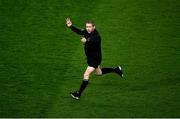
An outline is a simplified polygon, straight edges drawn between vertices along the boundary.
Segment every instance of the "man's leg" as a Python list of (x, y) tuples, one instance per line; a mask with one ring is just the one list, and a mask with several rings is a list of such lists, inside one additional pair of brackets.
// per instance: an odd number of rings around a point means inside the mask
[(79, 90), (79, 94), (81, 95), (81, 94), (88, 84), (89, 79), (90, 75), (95, 69), (96, 68), (88, 66), (84, 74), (84, 76), (83, 81)]
[(84, 74), (83, 80), (80, 88), (79, 91), (78, 91), (71, 93), (71, 96), (76, 99), (79, 99), (84, 89), (87, 87), (90, 75), (95, 69), (95, 68), (88, 66)]
[(99, 67), (95, 69), (96, 75), (101, 75), (113, 72), (119, 74), (122, 78), (123, 76), (123, 74), (121, 66), (119, 66), (115, 68), (100, 68), (100, 66), (97, 66)]
[(98, 68), (95, 69), (95, 73), (96, 75), (101, 76), (102, 75), (102, 71), (99, 65)]

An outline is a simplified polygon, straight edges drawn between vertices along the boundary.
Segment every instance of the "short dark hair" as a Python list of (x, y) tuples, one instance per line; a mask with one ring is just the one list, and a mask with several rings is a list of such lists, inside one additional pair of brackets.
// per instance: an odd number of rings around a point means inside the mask
[(86, 24), (92, 24), (92, 26), (95, 26), (94, 22), (92, 20), (88, 20), (87, 19)]

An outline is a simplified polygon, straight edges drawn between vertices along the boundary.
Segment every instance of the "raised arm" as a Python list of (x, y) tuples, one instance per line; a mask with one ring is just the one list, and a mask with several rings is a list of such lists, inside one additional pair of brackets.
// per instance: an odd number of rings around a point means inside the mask
[(80, 35), (84, 35), (84, 30), (79, 29), (73, 26), (71, 26), (70, 29), (76, 33)]
[(72, 25), (72, 20), (71, 22), (70, 18), (67, 18), (66, 20), (66, 24), (71, 30), (80, 35), (84, 35), (84, 30), (79, 29), (75, 27)]

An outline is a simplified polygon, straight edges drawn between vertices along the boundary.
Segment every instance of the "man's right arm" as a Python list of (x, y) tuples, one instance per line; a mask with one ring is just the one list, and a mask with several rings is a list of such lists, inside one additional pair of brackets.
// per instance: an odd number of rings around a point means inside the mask
[(73, 26), (70, 26), (70, 29), (76, 33), (80, 35), (84, 35), (84, 30), (79, 29)]
[(69, 28), (76, 33), (80, 35), (84, 35), (84, 30), (81, 30), (77, 28), (72, 25), (72, 20), (71, 22), (70, 18), (66, 18), (66, 23)]

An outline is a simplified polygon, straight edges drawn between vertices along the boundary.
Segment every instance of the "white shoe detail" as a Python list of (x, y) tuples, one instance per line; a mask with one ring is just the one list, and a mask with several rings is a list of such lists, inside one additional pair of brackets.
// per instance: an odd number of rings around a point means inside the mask
[(122, 78), (123, 76), (123, 72), (121, 66), (118, 66), (119, 69), (122, 73)]
[(76, 97), (72, 94), (71, 93), (71, 97), (78, 100), (79, 98), (80, 97)]
[(118, 67), (121, 72), (121, 66), (118, 66)]

